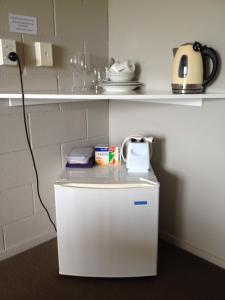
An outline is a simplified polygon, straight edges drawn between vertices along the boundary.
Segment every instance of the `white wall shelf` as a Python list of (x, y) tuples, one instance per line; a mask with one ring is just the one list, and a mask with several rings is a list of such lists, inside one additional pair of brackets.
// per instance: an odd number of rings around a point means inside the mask
[[(39, 93), (25, 93), (25, 101), (26, 105), (50, 104), (51, 103), (76, 102), (96, 100), (108, 100), (131, 101), (140, 102), (155, 103), (172, 104), (181, 105), (198, 106), (202, 106), (203, 100), (206, 99), (225, 99), (225, 92), (221, 93), (192, 94), (173, 94), (169, 91), (141, 91), (135, 91), (128, 93), (109, 93), (103, 92), (93, 93), (95, 92), (89, 93), (72, 94), (64, 93), (58, 94), (49, 92)], [(9, 103), (9, 106), (19, 106), (22, 104), (21, 99), (21, 93), (0, 93), (0, 99), (8, 99)]]

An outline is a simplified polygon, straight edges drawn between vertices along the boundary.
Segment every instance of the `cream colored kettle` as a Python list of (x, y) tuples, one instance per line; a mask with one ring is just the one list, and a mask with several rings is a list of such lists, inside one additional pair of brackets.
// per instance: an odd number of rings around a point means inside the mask
[[(199, 42), (195, 42), (194, 44), (190, 43), (184, 44), (178, 48), (174, 49), (174, 57), (172, 73), (172, 89), (173, 93), (181, 93), (185, 94), (192, 93), (200, 93), (204, 92), (205, 88), (215, 77), (217, 73), (218, 69), (218, 58), (217, 54), (215, 50), (206, 46), (202, 46)], [(210, 59), (212, 63), (211, 72), (209, 67), (210, 65)]]

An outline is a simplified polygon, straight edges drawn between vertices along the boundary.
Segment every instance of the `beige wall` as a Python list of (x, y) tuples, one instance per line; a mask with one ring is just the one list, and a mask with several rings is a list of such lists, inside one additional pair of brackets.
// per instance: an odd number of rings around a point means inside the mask
[[(24, 64), (24, 86), (26, 91), (44, 91), (49, 90), (57, 92), (61, 90), (72, 91), (73, 80), (72, 71), (68, 64), (68, 60), (71, 54), (82, 50), (84, 45), (87, 51), (91, 54), (95, 64), (103, 65), (107, 59), (107, 1), (78, 0), (74, 1), (46, 0), (37, 1), (33, 0), (0, 0), (0, 37), (17, 39), (18, 52)], [(15, 107), (8, 107), (7, 100), (0, 100), (0, 259), (7, 257), (52, 237), (55, 235), (51, 225), (37, 198), (34, 172), (25, 137), (21, 108)], [(27, 108), (27, 115), (31, 139), (40, 178), (40, 189), (43, 201), (47, 206), (54, 218), (54, 193), (53, 184), (64, 166), (65, 158), (73, 146), (93, 145), (97, 143), (106, 143), (108, 139), (108, 101), (95, 101), (93, 102), (71, 103), (31, 106)], [(38, 23), (38, 35), (16, 34), (8, 32), (8, 13), (12, 13), (37, 17)], [(53, 43), (54, 68), (35, 68), (34, 63), (33, 41), (44, 41)], [(0, 92), (20, 90), (17, 68), (0, 66)]]
[[(138, 133), (156, 136), (152, 163), (161, 183), (160, 216), (160, 230), (163, 237), (184, 248), (213, 262), (225, 267), (225, 190), (224, 186), (225, 172), (225, 141), (224, 137), (225, 119), (225, 100), (206, 100), (202, 108), (138, 103), (110, 102), (109, 117), (109, 129), (110, 143), (120, 143), (128, 134)], [(219, 0), (214, 1), (208, 0), (191, 1), (177, 0), (168, 1), (160, 0), (156, 1), (150, 0), (109, 0), (109, 56), (121, 60), (130, 58), (141, 67), (140, 80), (144, 82), (149, 89), (170, 89), (171, 66), (172, 60), (172, 48), (186, 42), (199, 41), (217, 49), (223, 63), (225, 59), (225, 45), (224, 41), (225, 15), (225, 0)], [(208, 91), (224, 91), (225, 74), (223, 64), (219, 76)]]

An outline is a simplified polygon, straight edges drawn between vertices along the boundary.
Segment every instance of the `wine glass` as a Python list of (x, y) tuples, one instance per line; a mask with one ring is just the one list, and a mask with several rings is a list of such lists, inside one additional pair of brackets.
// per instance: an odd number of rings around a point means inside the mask
[(90, 86), (90, 69), (91, 71), (90, 62), (90, 55), (87, 53), (81, 52), (74, 55), (69, 58), (69, 62), (70, 66), (74, 69), (73, 76), (73, 82), (74, 86), (73, 87), (73, 91), (78, 92), (82, 91), (83, 92), (88, 90)]
[(73, 91), (78, 92), (82, 90), (82, 73), (81, 73), (83, 65), (83, 62), (79, 54), (75, 54), (69, 58), (69, 63), (71, 67), (72, 67), (74, 71), (73, 72)]
[(88, 91), (91, 86), (91, 63), (90, 54), (86, 52), (79, 54), (79, 57), (80, 61), (82, 76), (82, 90), (84, 91)]
[(92, 86), (95, 90), (98, 90), (99, 88), (99, 83), (104, 82), (102, 81), (106, 80), (107, 76), (107, 72), (106, 68), (100, 67), (94, 67), (92, 73), (93, 73)]

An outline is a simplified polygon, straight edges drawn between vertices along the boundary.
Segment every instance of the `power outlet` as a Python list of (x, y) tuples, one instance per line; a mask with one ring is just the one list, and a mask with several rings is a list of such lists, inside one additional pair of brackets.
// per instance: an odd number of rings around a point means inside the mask
[(16, 42), (15, 40), (5, 39), (0, 39), (0, 65), (12, 66), (16, 66), (17, 65), (17, 61), (13, 61), (9, 60), (8, 55), (11, 52), (16, 52)]
[(51, 43), (39, 42), (35, 42), (35, 52), (36, 62), (36, 66), (45, 66), (49, 67), (53, 66), (52, 46), (52, 44)]

